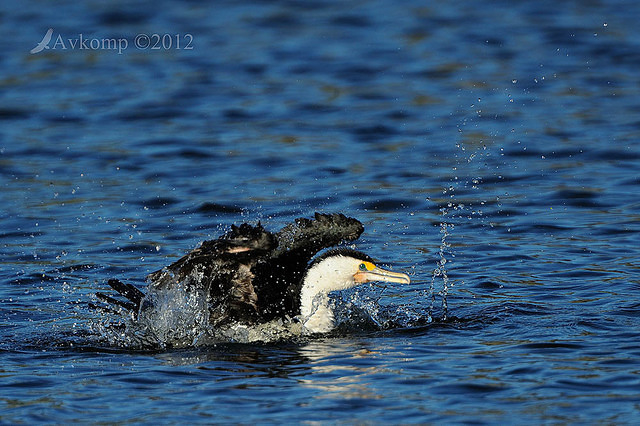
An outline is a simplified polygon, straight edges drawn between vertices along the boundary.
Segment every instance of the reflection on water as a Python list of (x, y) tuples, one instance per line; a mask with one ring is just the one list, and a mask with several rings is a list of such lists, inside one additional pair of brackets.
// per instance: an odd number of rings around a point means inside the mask
[(310, 369), (305, 374), (313, 377), (309, 378), (301, 378), (299, 381), (301, 385), (319, 391), (314, 398), (321, 398), (341, 400), (358, 399), (383, 399), (384, 395), (377, 392), (376, 388), (370, 386), (370, 382), (375, 380), (378, 375), (384, 373), (384, 369), (371, 361), (377, 354), (365, 348), (353, 351), (353, 341), (330, 340), (310, 342), (299, 348), (299, 354), (307, 358)]

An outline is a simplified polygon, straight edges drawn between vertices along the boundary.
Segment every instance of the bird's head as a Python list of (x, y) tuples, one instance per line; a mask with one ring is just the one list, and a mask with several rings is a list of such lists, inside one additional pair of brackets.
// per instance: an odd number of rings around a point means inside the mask
[(328, 251), (317, 258), (310, 264), (303, 284), (313, 284), (319, 292), (328, 292), (350, 288), (360, 284), (375, 281), (409, 284), (411, 280), (407, 274), (388, 271), (377, 267), (371, 257), (359, 251), (342, 248)]
[(337, 249), (326, 252), (314, 260), (310, 265), (304, 278), (301, 293), (301, 315), (306, 318), (314, 314), (314, 300), (319, 296), (325, 295), (332, 291), (348, 289), (367, 282), (392, 282), (404, 284), (410, 284), (410, 277), (403, 273), (393, 272), (377, 267), (372, 259), (366, 254), (350, 249)]

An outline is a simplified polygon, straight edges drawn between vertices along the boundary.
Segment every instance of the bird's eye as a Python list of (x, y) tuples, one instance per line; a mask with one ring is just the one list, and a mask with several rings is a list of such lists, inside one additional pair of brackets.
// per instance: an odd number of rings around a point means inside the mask
[(361, 263), (359, 266), (359, 269), (362, 271), (366, 271), (367, 269), (367, 267), (365, 263)]

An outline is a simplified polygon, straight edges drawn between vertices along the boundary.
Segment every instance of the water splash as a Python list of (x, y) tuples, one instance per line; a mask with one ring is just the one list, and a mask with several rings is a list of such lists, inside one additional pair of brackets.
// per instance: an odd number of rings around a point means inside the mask
[[(442, 316), (442, 320), (446, 320), (448, 311), (447, 296), (450, 283), (446, 267), (447, 260), (446, 255), (450, 248), (450, 243), (446, 242), (449, 235), (449, 229), (453, 229), (454, 225), (443, 220), (440, 224), (441, 242), (439, 250), (439, 258), (433, 271), (429, 291), (431, 297), (429, 311), (430, 320), (432, 320), (432, 315), (436, 299), (435, 284), (438, 278), (442, 278), (442, 289), (440, 293), (442, 300), (442, 308), (443, 312)], [(447, 209), (442, 209), (443, 218), (447, 213)]]
[(197, 346), (199, 340), (206, 336), (209, 320), (209, 311), (207, 307), (207, 301), (205, 291), (188, 291), (184, 285), (180, 284), (166, 289), (151, 289), (141, 307), (137, 322), (139, 329), (143, 334), (151, 336), (162, 346), (168, 345), (177, 346)]
[[(456, 198), (456, 194), (459, 189), (467, 193), (478, 191), (481, 185), (482, 179), (478, 170), (472, 170), (478, 167), (483, 167), (478, 158), (487, 158), (490, 154), (483, 140), (476, 141), (467, 138), (467, 143), (471, 143), (473, 152), (468, 152), (467, 147), (461, 142), (455, 145), (461, 152), (455, 154), (456, 161), (452, 169), (453, 173), (448, 184), (443, 188), (442, 195), (447, 198), (446, 204), (440, 209), (441, 214), (440, 229), (441, 240), (436, 265), (433, 271), (428, 295), (430, 300), (429, 315), (431, 321), (436, 302), (436, 295), (440, 295), (442, 299), (442, 321), (447, 320), (448, 312), (448, 306), (447, 297), (449, 289), (455, 283), (450, 280), (447, 269), (448, 257), (454, 258), (448, 238), (454, 228), (454, 222), (463, 225), (473, 219), (485, 220), (482, 208), (486, 202), (481, 200), (476, 203), (476, 196), (468, 197), (462, 202)], [(458, 177), (459, 169), (470, 171), (468, 179)], [(442, 279), (442, 289), (436, 293), (436, 283)]]
[(135, 315), (125, 310), (112, 310), (104, 312), (100, 319), (90, 324), (90, 328), (99, 335), (101, 341), (111, 346), (136, 350), (158, 350), (214, 346), (220, 343), (238, 343), (267, 342), (290, 340), (303, 334), (302, 324), (289, 318), (275, 320), (261, 324), (251, 324), (233, 323), (213, 326), (210, 322), (210, 312), (205, 291), (194, 291), (187, 282), (172, 281), (170, 285), (158, 286), (150, 285), (138, 311)]
[(148, 287), (148, 292), (142, 302), (139, 312), (135, 316), (127, 311), (115, 312), (118, 316), (114, 318), (111, 314), (107, 314), (98, 321), (93, 324), (93, 330), (98, 332), (110, 345), (132, 349), (141, 348), (161, 348), (197, 346), (208, 339), (208, 332), (209, 312), (204, 292), (198, 291), (186, 291), (185, 286), (179, 282), (174, 285), (163, 288)]

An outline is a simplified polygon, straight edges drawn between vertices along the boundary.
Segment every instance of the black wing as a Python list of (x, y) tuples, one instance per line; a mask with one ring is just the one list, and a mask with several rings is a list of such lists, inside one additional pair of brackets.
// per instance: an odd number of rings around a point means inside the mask
[[(253, 285), (254, 274), (250, 271), (255, 264), (267, 256), (278, 245), (274, 235), (268, 232), (259, 224), (255, 226), (245, 224), (233, 226), (231, 230), (216, 240), (205, 241), (200, 246), (170, 265), (147, 276), (148, 285), (151, 291), (158, 291), (178, 285), (183, 285), (186, 290), (205, 290), (208, 298), (207, 302), (210, 309), (210, 323), (217, 325), (225, 321), (248, 321), (257, 317), (258, 313), (257, 298)], [(130, 284), (125, 284), (117, 280), (111, 280), (107, 283), (127, 300), (124, 301), (98, 292), (97, 297), (108, 303), (131, 311), (135, 316), (138, 312), (145, 296), (140, 290)], [(144, 309), (153, 308), (145, 305)]]
[(319, 251), (341, 243), (356, 240), (364, 230), (362, 223), (355, 219), (347, 217), (342, 214), (325, 214), (315, 213), (314, 219), (300, 218), (283, 228), (275, 235), (278, 245), (268, 258), (258, 264), (252, 269), (255, 275), (254, 286), (260, 303), (259, 307), (261, 316), (265, 319), (269, 319), (286, 315), (294, 316), (298, 314), (300, 302), (299, 295), (303, 279), (310, 261)]
[[(277, 241), (273, 234), (267, 232), (259, 222), (256, 226), (245, 224), (238, 226), (233, 225), (231, 230), (216, 240), (205, 241), (200, 246), (167, 267), (148, 275), (146, 280), (156, 286), (170, 285), (170, 282), (166, 282), (165, 278), (170, 276), (172, 282), (183, 282), (190, 277), (193, 277), (196, 270), (206, 272), (205, 276), (210, 277), (224, 272), (224, 265), (230, 267), (239, 263), (244, 264), (249, 263), (267, 255), (277, 246)], [(190, 283), (197, 286), (207, 287), (207, 281), (200, 280)]]
[(278, 247), (272, 254), (272, 259), (288, 253), (295, 252), (309, 260), (319, 251), (343, 242), (352, 241), (358, 238), (364, 230), (362, 223), (355, 219), (339, 213), (333, 214), (325, 214), (315, 213), (314, 220), (299, 218), (279, 231), (276, 235)]
[(205, 241), (202, 245), (171, 265), (147, 276), (151, 286), (159, 288), (180, 283), (187, 289), (201, 289), (206, 291), (210, 316), (209, 320), (212, 325), (219, 325), (225, 322), (254, 320), (259, 316), (258, 299), (253, 285), (254, 277), (252, 266), (266, 258), (277, 245), (276, 236), (266, 231), (259, 222), (256, 226), (245, 224), (233, 226), (231, 230), (216, 240)]

